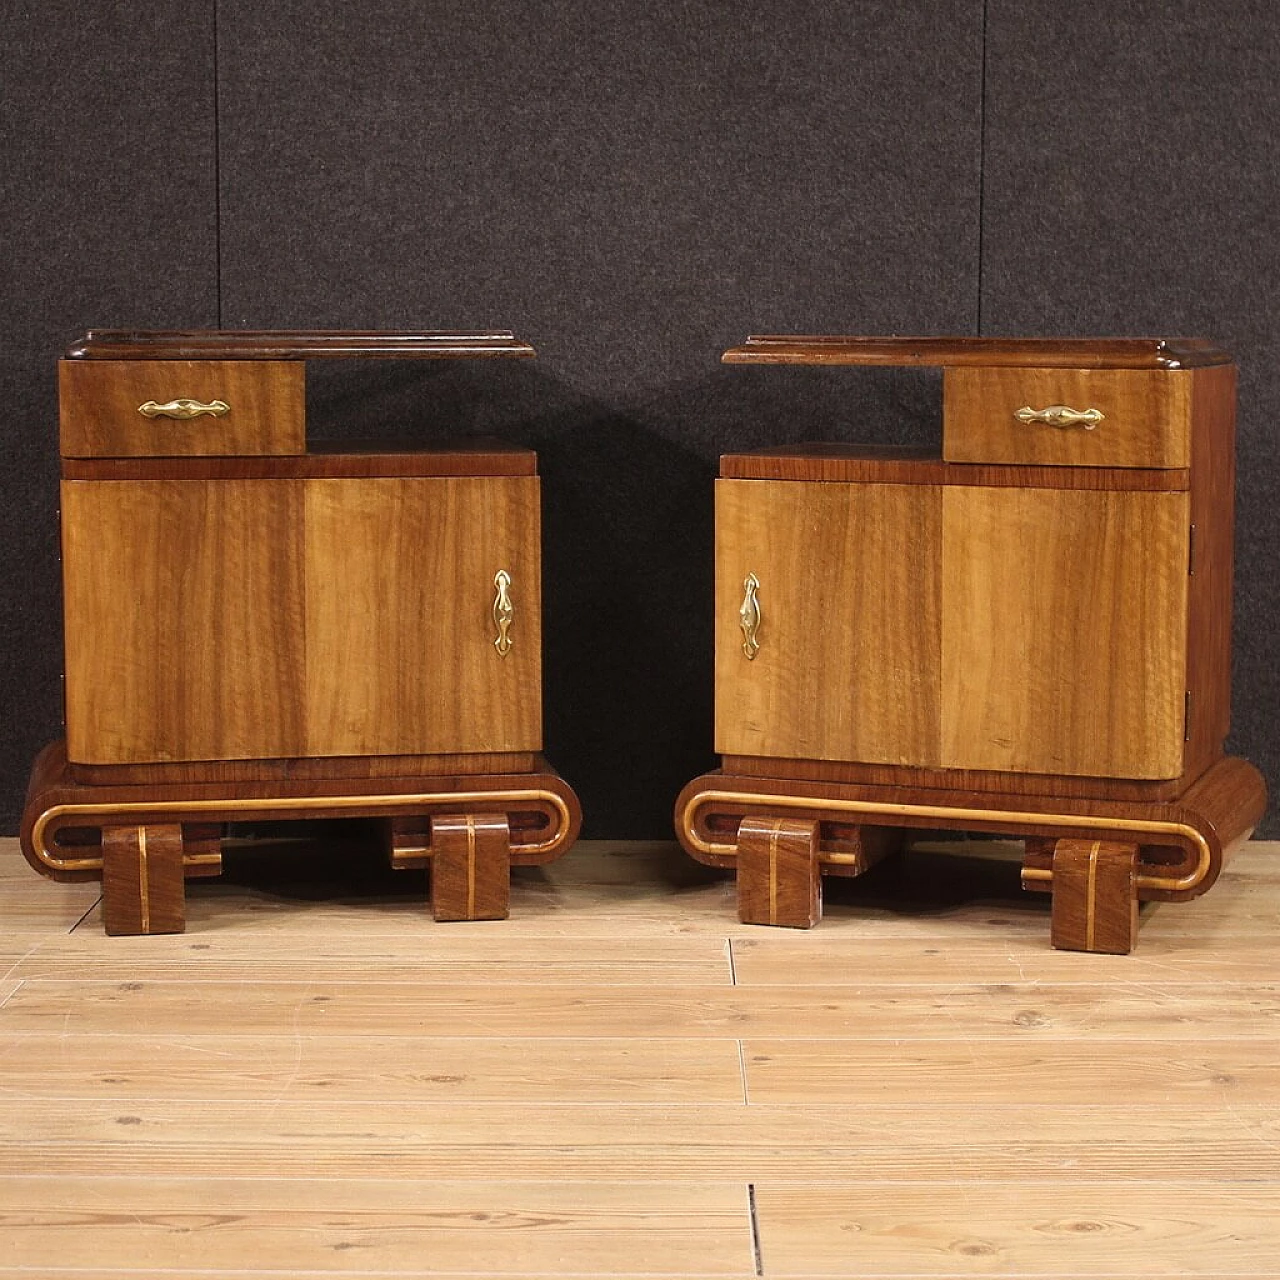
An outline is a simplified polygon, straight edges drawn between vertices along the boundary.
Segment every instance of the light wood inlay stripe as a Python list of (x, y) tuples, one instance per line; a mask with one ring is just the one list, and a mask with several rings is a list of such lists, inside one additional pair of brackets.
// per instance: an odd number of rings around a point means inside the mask
[(469, 814), (466, 818), (467, 842), (467, 913), (469, 918), (475, 915), (476, 889), (476, 833), (475, 818)]
[(1097, 869), (1100, 846), (1100, 841), (1094, 841), (1090, 847), (1086, 902), (1086, 949), (1090, 951), (1094, 950), (1095, 940), (1096, 894)]
[(138, 827), (139, 872), (140, 920), (141, 931), (144, 935), (150, 932), (150, 910), (148, 876), (147, 859), (147, 836), (145, 827)]

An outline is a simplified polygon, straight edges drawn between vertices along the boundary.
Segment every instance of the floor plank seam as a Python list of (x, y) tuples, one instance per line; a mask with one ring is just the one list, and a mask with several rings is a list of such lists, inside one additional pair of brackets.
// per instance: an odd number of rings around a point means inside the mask
[(755, 1276), (764, 1276), (763, 1261), (759, 1223), (756, 1200), (756, 1191), (754, 1182), (747, 1185), (748, 1199), (748, 1208), (752, 1240), (752, 1248)]
[(77, 931), (101, 905), (101, 894), (94, 901), (67, 931), (67, 935), (69, 936)]

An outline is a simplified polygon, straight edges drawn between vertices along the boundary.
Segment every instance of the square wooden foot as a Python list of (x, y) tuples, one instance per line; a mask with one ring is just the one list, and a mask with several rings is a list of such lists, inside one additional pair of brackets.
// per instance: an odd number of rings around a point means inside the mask
[(1134, 843), (1060, 839), (1053, 848), (1051, 943), (1056, 948), (1112, 954), (1128, 954), (1136, 942), (1138, 907), (1135, 879), (1139, 847)]
[(821, 919), (821, 879), (818, 858), (818, 825), (815, 821), (763, 818), (747, 816), (739, 824), (737, 847), (737, 881), (739, 918), (742, 922), (810, 929)]
[(510, 875), (510, 831), (505, 815), (433, 815), (431, 822), (430, 894), (433, 916), (438, 921), (506, 919), (509, 913)]
[(182, 829), (180, 824), (125, 827), (104, 827), (102, 831), (103, 870), (103, 913), (105, 932), (109, 935), (180, 933), (185, 931), (185, 897)]

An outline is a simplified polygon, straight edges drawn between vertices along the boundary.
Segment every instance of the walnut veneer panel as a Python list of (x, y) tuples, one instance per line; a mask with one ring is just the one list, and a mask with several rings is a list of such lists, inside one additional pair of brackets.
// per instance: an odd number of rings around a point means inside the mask
[[(721, 753), (912, 764), (939, 764), (941, 489), (934, 486), (809, 484), (800, 482), (721, 480), (716, 483), (717, 558), (716, 581), (716, 750)], [(744, 656), (738, 613), (749, 572), (759, 578), (760, 650), (753, 661)]]
[[(537, 477), (326, 479), (306, 481), (307, 754), (344, 756), (538, 750), (541, 745), (539, 494)], [(514, 613), (510, 651), (503, 657), (495, 646), (495, 573), (507, 570)]]
[(69, 759), (85, 763), (123, 763), (162, 760), (225, 759), (303, 755), (303, 564), (299, 537), (303, 506), (302, 481), (64, 481), (61, 486), (66, 627), (66, 721)]
[[(946, 461), (1112, 467), (1184, 468), (1190, 464), (1190, 415), (1193, 372), (1188, 370), (983, 368), (948, 368), (944, 373), (943, 453)], [(1080, 410), (1097, 409), (1104, 417), (1092, 428), (1021, 422), (1016, 415), (1024, 407), (1039, 411), (1054, 405)]]
[(1131, 778), (1173, 778), (1183, 771), (1189, 494), (950, 488), (943, 493), (943, 563), (942, 764), (946, 767)]
[[(61, 453), (69, 457), (164, 457), (194, 455), (241, 455), (302, 454), (305, 449), (304, 365), (298, 362), (167, 360), (62, 360), (59, 368)], [(184, 398), (208, 404), (219, 400), (229, 408), (223, 416), (204, 415), (186, 420), (142, 414), (139, 407), (148, 402), (163, 405)]]

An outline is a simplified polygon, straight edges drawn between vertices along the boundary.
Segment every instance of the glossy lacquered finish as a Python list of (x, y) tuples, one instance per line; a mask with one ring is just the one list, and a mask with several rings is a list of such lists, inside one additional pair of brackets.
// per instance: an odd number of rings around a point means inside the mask
[(416, 331), (394, 332), (361, 331), (213, 330), (171, 331), (91, 330), (67, 349), (65, 358), (75, 360), (298, 360), (322, 358), (475, 358), (479, 357), (534, 358), (534, 348), (506, 331)]
[(374, 817), (386, 825), (388, 855), (401, 866), (408, 832), (421, 865), (443, 848), (448, 866), (432, 894), (439, 918), (495, 918), (504, 899), (498, 884), (512, 863), (555, 857), (572, 843), (580, 817), (576, 799), (542, 759), (540, 493), (534, 453), (490, 440), (417, 449), (380, 442), (306, 451), (302, 359), (317, 356), (458, 357), (533, 354), (508, 334), (91, 333), (61, 362), (63, 467), (61, 494), (66, 648), (66, 738), (37, 762), (24, 823), (24, 848), (35, 867), (57, 878), (104, 877), (109, 931), (146, 933), (182, 927), (182, 876), (216, 873), (222, 823), (306, 817)]
[[(951, 827), (1028, 836), (1027, 887), (1050, 887), (1064, 875), (1053, 941), (1082, 949), (1115, 949), (1139, 897), (1191, 897), (1212, 885), (1222, 860), (1262, 814), (1266, 795), (1256, 770), (1222, 756), (1228, 716), (1235, 369), (1223, 352), (1201, 341), (811, 338), (755, 338), (724, 356), (730, 363), (933, 364), (944, 367), (941, 449), (907, 451), (824, 444), (725, 456), (717, 489), (716, 743), (726, 768), (689, 785), (677, 811), (677, 832), (693, 856), (728, 866), (742, 853), (732, 834), (744, 817), (818, 823), (817, 858), (827, 872), (855, 874), (847, 849), (862, 826)], [(1098, 883), (1113, 891), (1131, 861), (1125, 910), (1099, 906)], [(754, 653), (745, 661), (740, 631), (748, 578)], [(799, 881), (782, 899), (804, 899)]]

